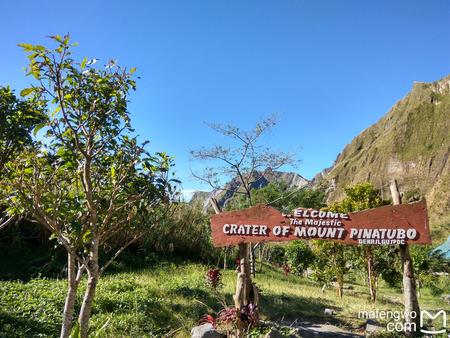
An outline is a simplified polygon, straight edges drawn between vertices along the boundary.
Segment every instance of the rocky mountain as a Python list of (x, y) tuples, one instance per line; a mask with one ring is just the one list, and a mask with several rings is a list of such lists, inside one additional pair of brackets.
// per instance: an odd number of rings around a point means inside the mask
[[(241, 181), (236, 177), (226, 184), (223, 190), (218, 190), (210, 192), (199, 191), (193, 194), (190, 204), (197, 203), (202, 205), (203, 209), (207, 209), (209, 198), (214, 197), (218, 200), (219, 205), (223, 207), (227, 205), (227, 204), (235, 194), (235, 193), (241, 189)], [(297, 173), (276, 171), (269, 170), (257, 179), (251, 186), (252, 189), (256, 189), (264, 187), (273, 182), (283, 182), (289, 187), (296, 187), (300, 188), (309, 184), (309, 181)]]
[(409, 94), (395, 104), (388, 113), (376, 123), (362, 132), (351, 141), (337, 157), (332, 167), (325, 170), (314, 178), (313, 185), (327, 188), (329, 202), (341, 199), (344, 194), (344, 187), (365, 181), (369, 181), (382, 190), (385, 198), (390, 198), (389, 183), (391, 179), (397, 179), (404, 196), (404, 200), (411, 200), (425, 196), (429, 207), (431, 224), (441, 224), (441, 229), (446, 225), (446, 232), (450, 232), (450, 75), (437, 81), (429, 83), (415, 82)]

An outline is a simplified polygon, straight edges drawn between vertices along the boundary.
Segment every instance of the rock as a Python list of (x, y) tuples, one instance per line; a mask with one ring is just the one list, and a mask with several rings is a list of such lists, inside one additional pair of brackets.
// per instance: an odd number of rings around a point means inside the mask
[(444, 301), (445, 302), (448, 304), (450, 304), (450, 294), (449, 294), (442, 296), (442, 298)]
[(263, 337), (266, 338), (284, 338), (284, 335), (277, 330), (273, 328)]
[(377, 322), (373, 320), (369, 319), (366, 322), (366, 333), (371, 333), (380, 331), (384, 331), (382, 330), (386, 329)]
[(324, 311), (324, 315), (330, 316), (336, 313), (331, 309), (327, 308), (325, 308)]
[(191, 333), (191, 338), (222, 338), (227, 337), (215, 330), (211, 323), (206, 323), (192, 328)]

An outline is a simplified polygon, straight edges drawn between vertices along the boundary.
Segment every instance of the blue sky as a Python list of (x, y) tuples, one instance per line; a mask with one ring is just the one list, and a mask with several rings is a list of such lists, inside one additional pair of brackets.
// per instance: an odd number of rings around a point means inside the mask
[(248, 129), (258, 120), (275, 112), (279, 113), (280, 121), (267, 140), (273, 148), (295, 153), (302, 162), (296, 171), (308, 178), (332, 164), (336, 156), (352, 138), (384, 115), (392, 105), (409, 91), (414, 81), (434, 81), (450, 73), (450, 2), (442, 0), (418, 1), (301, 1), (297, 0), (173, 1), (16, 1), (0, 2), (1, 51), (0, 56), (0, 85), (8, 84), (19, 91), (32, 80), (24, 77), (22, 69), (26, 64), (26, 57), (16, 45), (21, 42), (46, 43), (45, 36), (70, 32), (73, 40), (79, 42), (77, 57), (95, 57), (104, 62), (113, 57), (122, 65), (137, 67), (139, 76), (138, 89), (131, 99), (130, 107), (136, 129), (140, 136), (151, 141), (151, 150), (167, 152), (176, 157), (177, 171), (185, 189), (195, 189), (203, 187), (190, 177), (189, 168), (199, 166), (189, 161), (189, 150), (222, 142), (221, 138), (209, 130), (203, 122), (232, 123)]

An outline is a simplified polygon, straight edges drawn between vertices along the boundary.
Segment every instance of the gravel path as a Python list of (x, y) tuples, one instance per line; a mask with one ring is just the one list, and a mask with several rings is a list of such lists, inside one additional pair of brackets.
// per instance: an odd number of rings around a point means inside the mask
[(357, 334), (343, 329), (333, 325), (327, 324), (310, 323), (306, 322), (300, 322), (294, 326), (297, 330), (300, 336), (306, 338), (322, 337), (329, 338), (333, 337), (340, 338), (353, 338), (364, 337), (364, 335)]
[(296, 332), (292, 337), (313, 338), (322, 337), (326, 338), (330, 338), (334, 337), (339, 338), (356, 338), (365, 337), (365, 335), (353, 332), (341, 327), (313, 318), (309, 319), (303, 318), (290, 323), (284, 322), (282, 325), (292, 327)]

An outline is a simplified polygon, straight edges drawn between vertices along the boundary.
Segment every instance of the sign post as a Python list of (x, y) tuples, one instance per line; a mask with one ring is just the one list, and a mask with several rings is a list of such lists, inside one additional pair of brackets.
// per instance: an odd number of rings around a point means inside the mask
[[(420, 311), (416, 289), (416, 283), (413, 270), (412, 261), (409, 251), (409, 247), (408, 243), (400, 244), (400, 252), (402, 261), (403, 273), (403, 288), (404, 296), (405, 318), (406, 323), (416, 322), (416, 327), (420, 327), (420, 322), (419, 317)], [(401, 198), (396, 180), (392, 180), (390, 187), (391, 193), (393, 200), (395, 206), (401, 204)], [(408, 337), (412, 337), (414, 333), (410, 331), (405, 331), (405, 335)], [(411, 314), (415, 312), (415, 316)], [(412, 327), (406, 325), (404, 327)]]
[(296, 240), (310, 240), (315, 239), (336, 241), (345, 244), (358, 245), (362, 244), (381, 245), (426, 244), (431, 244), (428, 219), (426, 200), (415, 203), (385, 206), (347, 214), (327, 211), (299, 208), (291, 214), (287, 215), (281, 213), (273, 207), (261, 204), (247, 209), (219, 213), (211, 217), (211, 225), (213, 244), (217, 247), (236, 245), (242, 243), (277, 242)]
[(221, 212), (217, 205), (212, 201), (216, 214), (211, 216), (211, 232), (214, 246), (219, 247), (239, 245), (240, 265), (236, 289), (236, 293), (234, 297), (236, 309), (240, 311), (242, 307), (247, 305), (252, 286), (250, 282), (250, 271), (248, 263), (248, 248), (251, 243), (277, 242), (297, 240), (330, 240), (350, 245), (400, 245), (403, 265), (403, 279), (405, 299), (405, 310), (420, 312), (415, 291), (415, 282), (412, 267), (412, 263), (408, 248), (409, 244), (431, 244), (426, 200), (410, 204), (401, 204), (396, 183), (391, 185), (391, 189), (395, 205), (384, 206), (357, 212), (343, 213), (302, 208), (295, 209), (292, 214), (283, 214), (276, 209), (267, 205), (260, 204), (246, 209), (226, 212)]
[[(241, 318), (240, 314), (244, 306), (248, 305), (250, 298), (250, 288), (254, 286), (251, 284), (250, 275), (250, 268), (248, 259), (249, 257), (249, 244), (245, 243), (238, 243), (239, 247), (239, 271), (237, 276), (236, 289), (235, 293), (233, 296), (235, 307), (237, 311), (237, 337), (241, 337), (245, 329), (245, 322)], [(223, 212), (220, 207), (215, 198), (211, 198), (210, 202), (217, 216)], [(257, 305), (258, 297), (256, 288), (254, 290), (254, 300), (255, 306)]]

